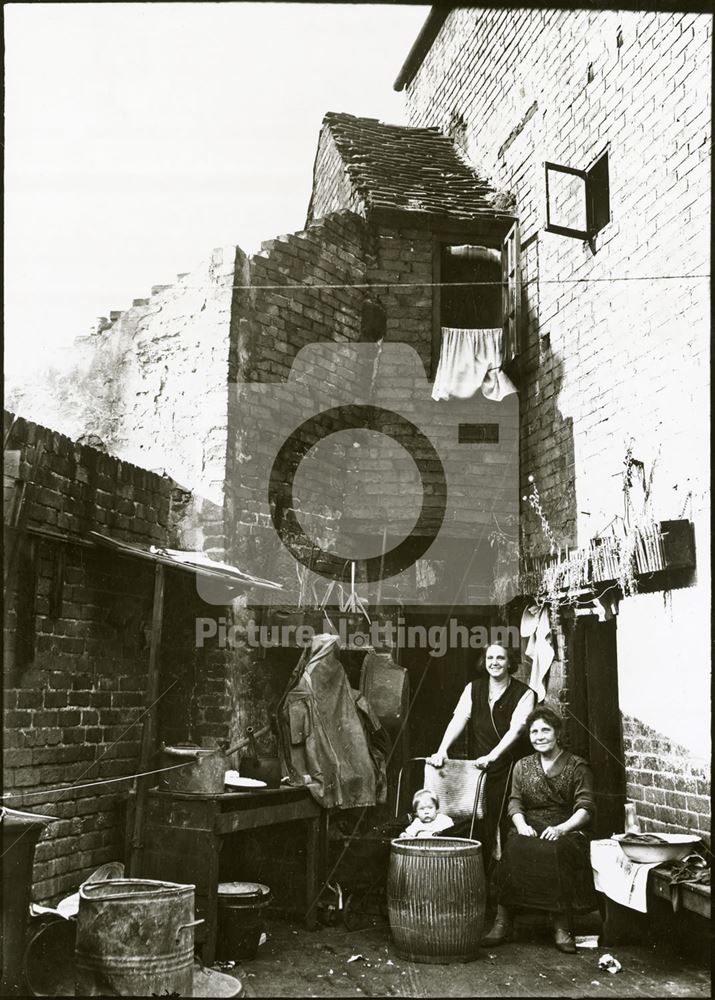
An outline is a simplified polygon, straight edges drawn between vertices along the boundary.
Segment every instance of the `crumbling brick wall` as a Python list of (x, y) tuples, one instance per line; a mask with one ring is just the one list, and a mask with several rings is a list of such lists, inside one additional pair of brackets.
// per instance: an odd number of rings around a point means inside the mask
[(75, 439), (90, 434), (97, 435), (109, 453), (143, 468), (164, 472), (195, 495), (201, 515), (196, 522), (200, 542), (197, 546), (220, 557), (224, 553), (223, 490), (226, 455), (229, 333), (234, 280), (244, 256), (238, 247), (215, 248), (208, 258), (190, 272), (178, 276), (175, 284), (154, 286), (149, 297), (135, 299), (130, 309), (111, 311), (109, 319), (100, 319), (91, 334), (76, 341), (71, 371), (21, 395), (22, 412), (49, 424)]
[(320, 219), (334, 212), (347, 210), (364, 215), (364, 208), (360, 197), (353, 187), (347, 174), (345, 163), (338, 150), (334, 139), (329, 129), (323, 129), (320, 136), (313, 172), (313, 187), (307, 219)]
[[(710, 186), (711, 16), (688, 13), (477, 9), (452, 10), (406, 90), (410, 124), (447, 129), (457, 113), (464, 123), (466, 150), (473, 163), (498, 188), (514, 192), (521, 225), (525, 326), (521, 365), (521, 494), (528, 495), (533, 475), (555, 537), (562, 547), (582, 544), (623, 513), (622, 470), (627, 447), (653, 474), (652, 508), (658, 519), (688, 517), (695, 523), (698, 569), (687, 590), (677, 592), (667, 629), (645, 675), (636, 635), (646, 635), (661, 613), (646, 601), (631, 597), (620, 605), (618, 653), (623, 708), (681, 747), (685, 765), (696, 758), (688, 733), (689, 703), (703, 706), (696, 723), (698, 744), (708, 739), (708, 675), (697, 640), (688, 638), (706, 629), (709, 532), (707, 435), (696, 430), (707, 418), (708, 325), (707, 292)], [(611, 222), (589, 243), (545, 232), (544, 160), (585, 170), (607, 149), (609, 162)], [(524, 503), (522, 514), (525, 554), (549, 551), (533, 511)], [(640, 770), (628, 763), (629, 788), (637, 787)], [(558, 663), (552, 667), (552, 691), (564, 680)]]
[[(7, 533), (6, 565), (11, 572), (5, 610), (3, 785), (6, 805), (57, 817), (37, 846), (33, 898), (43, 902), (69, 893), (100, 864), (122, 857), (121, 803), (132, 782), (102, 783), (137, 771), (145, 700), (155, 569), (150, 561), (120, 557), (113, 551), (81, 542), (90, 529), (145, 546), (173, 544), (170, 523), (171, 480), (138, 468), (6, 413), (7, 447), (25, 489), (21, 531)], [(167, 570), (160, 692), (174, 684), (187, 695), (180, 709), (171, 697), (159, 703), (158, 735), (169, 742), (192, 737), (197, 743), (228, 735), (232, 712), (227, 693), (225, 653), (209, 642), (201, 651), (195, 648), (195, 618), (207, 612), (191, 575)], [(17, 488), (10, 482), (8, 516), (12, 516)], [(56, 533), (43, 535), (27, 528)], [(85, 789), (70, 787), (96, 783)]]

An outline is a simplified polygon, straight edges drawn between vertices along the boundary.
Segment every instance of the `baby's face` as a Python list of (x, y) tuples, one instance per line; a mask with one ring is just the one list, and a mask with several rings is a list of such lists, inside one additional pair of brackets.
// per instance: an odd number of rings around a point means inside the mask
[(424, 823), (429, 823), (435, 820), (437, 812), (436, 807), (431, 799), (424, 797), (418, 801), (416, 808), (417, 818)]

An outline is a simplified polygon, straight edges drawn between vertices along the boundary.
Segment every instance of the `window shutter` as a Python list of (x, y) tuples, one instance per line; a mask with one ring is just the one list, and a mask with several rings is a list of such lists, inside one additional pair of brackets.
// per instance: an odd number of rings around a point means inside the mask
[(503, 360), (505, 364), (511, 362), (519, 352), (520, 342), (521, 302), (520, 246), (518, 223), (516, 221), (507, 234), (502, 244), (502, 312), (503, 334)]
[(589, 239), (588, 222), (588, 199), (587, 195), (588, 183), (587, 172), (545, 161), (546, 223), (545, 230), (551, 233), (584, 240)]

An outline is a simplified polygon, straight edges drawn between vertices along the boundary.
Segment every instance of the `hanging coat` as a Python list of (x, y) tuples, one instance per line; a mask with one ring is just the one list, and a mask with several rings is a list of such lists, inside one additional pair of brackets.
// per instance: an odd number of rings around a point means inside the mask
[(339, 637), (331, 635), (315, 635), (309, 648), (304, 651), (277, 708), (280, 747), (291, 783), (306, 786), (317, 801), (326, 808), (350, 808), (368, 806), (385, 801), (386, 793), (385, 747), (380, 742), (384, 732), (366, 700), (352, 689), (337, 655)]

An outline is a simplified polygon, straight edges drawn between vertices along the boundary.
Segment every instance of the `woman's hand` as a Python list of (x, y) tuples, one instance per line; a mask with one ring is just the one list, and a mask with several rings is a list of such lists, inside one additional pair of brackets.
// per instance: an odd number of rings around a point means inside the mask
[(441, 767), (447, 758), (446, 753), (441, 753), (439, 751), (426, 758), (426, 762), (437, 768)]
[(518, 834), (522, 836), (533, 837), (537, 837), (538, 835), (535, 829), (528, 824), (522, 820), (521, 822), (515, 825)]
[(482, 769), (486, 769), (489, 765), (493, 763), (493, 759), (488, 755), (484, 755), (477, 758), (474, 763), (477, 768)]
[(544, 829), (541, 835), (540, 839), (552, 841), (558, 840), (562, 836), (564, 835), (564, 831), (558, 826), (549, 826)]

